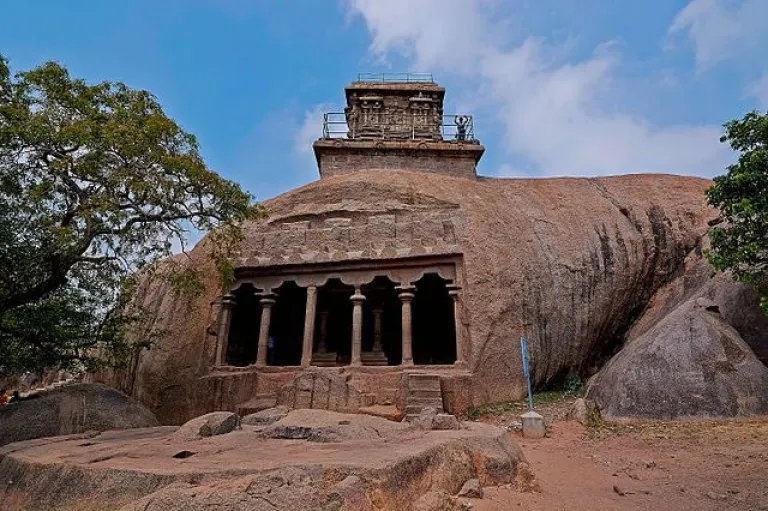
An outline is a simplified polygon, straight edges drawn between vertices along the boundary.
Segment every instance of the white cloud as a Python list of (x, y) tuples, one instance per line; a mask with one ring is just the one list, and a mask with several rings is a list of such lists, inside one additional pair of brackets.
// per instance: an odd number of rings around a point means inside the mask
[(312, 154), (312, 143), (323, 135), (324, 114), (328, 112), (339, 111), (335, 109), (329, 104), (323, 103), (315, 106), (305, 112), (303, 120), (295, 134), (293, 147), (295, 152), (303, 155), (308, 154)]
[[(506, 31), (513, 23), (500, 14), (498, 3), (487, 0), (390, 0), (386, 3), (375, 0), (349, 0), (350, 10), (362, 16), (372, 36), (371, 51), (382, 58), (392, 52), (406, 57), (419, 69), (435, 70), (456, 76), (482, 100), (481, 109), (496, 117), (504, 128), (503, 140), (509, 153), (532, 163), (539, 175), (594, 175), (636, 172), (665, 172), (707, 175), (719, 174), (730, 159), (729, 151), (718, 142), (721, 127), (685, 125), (661, 127), (612, 107), (616, 83), (616, 70), (623, 58), (610, 43), (598, 46), (590, 57), (577, 61), (567, 61), (568, 47), (548, 45), (544, 40)], [(505, 165), (500, 170), (505, 173), (516, 167)]]
[(362, 14), (372, 37), (371, 50), (382, 58), (388, 52), (394, 50), (412, 59), (416, 69), (429, 69), (437, 63), (449, 60), (457, 67), (470, 67), (477, 52), (477, 45), (486, 46), (492, 38), (480, 8), (492, 9), (494, 2), (490, 0), (421, 0), (417, 1), (401, 0), (390, 1), (372, 0), (351, 0), (350, 4), (354, 12)]
[(766, 71), (761, 78), (749, 84), (747, 88), (747, 94), (751, 97), (757, 99), (761, 106), (768, 109), (768, 71)]
[(686, 33), (694, 49), (697, 65), (702, 71), (724, 60), (740, 59), (757, 52), (762, 53), (761, 45), (768, 42), (768, 31), (765, 24), (768, 19), (768, 0), (691, 0), (676, 16), (669, 30), (669, 34)]

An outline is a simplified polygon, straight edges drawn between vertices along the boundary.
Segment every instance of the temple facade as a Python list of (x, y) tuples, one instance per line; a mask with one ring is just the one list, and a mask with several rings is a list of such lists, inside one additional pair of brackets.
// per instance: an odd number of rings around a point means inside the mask
[[(346, 206), (302, 211), (299, 204), (292, 214), (247, 227), (245, 246), (235, 268), (235, 283), (214, 305), (215, 322), (209, 333), (215, 345), (211, 376), (218, 390), (216, 408), (234, 408), (243, 413), (277, 403), (295, 407), (314, 407), (354, 412), (365, 406), (390, 405), (416, 414), (419, 406), (408, 396), (421, 389), (419, 404), (451, 409), (461, 408), (461, 386), (466, 384), (471, 356), (468, 321), (462, 304), (463, 283), (462, 252), (457, 242), (465, 225), (454, 204), (414, 204), (403, 207), (402, 202), (376, 204), (376, 189), (372, 183), (358, 204), (339, 196)], [(326, 113), (322, 135), (313, 145), (321, 180), (332, 180), (338, 175), (364, 171), (414, 171), (476, 180), (476, 165), (485, 150), (475, 137), (472, 116), (443, 114), (444, 90), (427, 75), (362, 75), (346, 88), (347, 105), (343, 113)]]

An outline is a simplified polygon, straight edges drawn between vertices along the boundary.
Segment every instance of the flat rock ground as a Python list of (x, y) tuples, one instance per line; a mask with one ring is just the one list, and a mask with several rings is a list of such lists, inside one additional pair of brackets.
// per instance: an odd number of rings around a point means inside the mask
[[(8, 446), (3, 450), (31, 466), (71, 464), (92, 469), (132, 471), (138, 467), (151, 467), (152, 478), (134, 480), (130, 489), (121, 477), (95, 479), (97, 498), (93, 507), (84, 507), (83, 501), (65, 509), (113, 509), (132, 501), (145, 510), (150, 501), (135, 501), (150, 492), (144, 485), (160, 488), (169, 483), (162, 477), (189, 475), (174, 492), (158, 498), (154, 504), (186, 498), (182, 504), (150, 509), (187, 509), (193, 502), (197, 509), (216, 509), (223, 493), (239, 498), (244, 494), (237, 477), (245, 476), (243, 486), (254, 486), (247, 473), (288, 466), (321, 467), (332, 472), (354, 465), (353, 473), (376, 470), (439, 445), (477, 435), (496, 438), (511, 437), (521, 448), (529, 467), (521, 466), (523, 474), (511, 484), (485, 488), (484, 499), (471, 499), (473, 510), (707, 510), (711, 509), (768, 510), (768, 418), (709, 422), (640, 422), (617, 425), (597, 423), (588, 428), (564, 418), (574, 398), (551, 395), (536, 408), (548, 421), (548, 436), (540, 440), (525, 439), (516, 431), (505, 435), (480, 423), (468, 430), (422, 433), (397, 423), (374, 423), (371, 418), (356, 416), (349, 425), (332, 430), (344, 434), (343, 442), (318, 443), (301, 440), (253, 440), (254, 432), (250, 429), (192, 442), (173, 438), (174, 427), (104, 433), (93, 439), (84, 434), (56, 440), (44, 439)], [(524, 405), (517, 403), (488, 407), (471, 417), (480, 422), (508, 427), (517, 419)], [(435, 473), (446, 480), (462, 471), (461, 451), (446, 451), (444, 468)], [(67, 483), (80, 480), (76, 473), (67, 480), (65, 471), (32, 472), (27, 493), (35, 488), (33, 479), (49, 477)], [(48, 506), (29, 507), (28, 498), (15, 502), (11, 483), (7, 482), (5, 509), (42, 509)], [(234, 479), (231, 485), (215, 483), (225, 471)], [(195, 452), (191, 457), (178, 459), (172, 456), (186, 449)], [(295, 493), (296, 502), (307, 503), (303, 494)], [(389, 489), (395, 493), (403, 493), (399, 483)], [(403, 503), (393, 503), (387, 509), (400, 509)], [(135, 496), (125, 494), (133, 487)], [(394, 475), (388, 479), (406, 481)], [(323, 421), (312, 426), (327, 426)], [(298, 504), (285, 508), (307, 507)], [(466, 475), (455, 481), (460, 485)]]
[[(426, 431), (414, 426), (365, 415), (348, 415), (320, 410), (295, 410), (271, 426), (243, 426), (242, 430), (206, 438), (189, 438), (185, 428), (161, 427), (64, 436), (13, 443), (0, 449), (0, 510), (50, 509), (75, 511), (115, 509), (153, 511), (264, 509), (325, 509), (333, 503), (335, 491), (344, 502), (360, 502), (348, 509), (403, 509), (429, 491), (456, 493), (468, 479), (479, 477), (488, 485), (510, 484), (520, 452), (504, 430), (484, 424), (469, 424), (460, 430)], [(357, 476), (358, 483), (340, 484), (350, 475)]]
[[(540, 440), (524, 440), (519, 433), (512, 433), (520, 445), (540, 488), (540, 492), (521, 492), (510, 487), (485, 488), (485, 499), (472, 501), (475, 511), (527, 509), (536, 510), (707, 510), (711, 509), (768, 510), (768, 418), (710, 422), (696, 421), (674, 422), (640, 422), (609, 426), (603, 425), (587, 428), (574, 421), (564, 420), (573, 398), (561, 397), (536, 407), (549, 423), (547, 437)], [(512, 404), (489, 409), (478, 420), (499, 425), (510, 425), (519, 415), (523, 405)]]

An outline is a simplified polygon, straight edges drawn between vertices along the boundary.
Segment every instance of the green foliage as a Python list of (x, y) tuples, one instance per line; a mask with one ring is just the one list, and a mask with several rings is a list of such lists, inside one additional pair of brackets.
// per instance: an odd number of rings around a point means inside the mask
[(584, 382), (581, 376), (574, 374), (570, 374), (566, 379), (563, 390), (569, 395), (580, 395), (582, 391), (584, 386)]
[[(0, 55), (0, 372), (64, 365), (89, 364), (105, 359), (117, 364), (132, 349), (127, 340), (146, 346), (157, 336), (146, 313), (129, 304), (136, 287), (132, 276), (138, 271), (153, 271), (157, 261), (170, 255), (174, 244), (183, 244), (190, 230), (209, 232), (211, 254), (226, 283), (232, 276), (230, 257), (242, 239), (239, 223), (262, 216), (264, 211), (247, 193), (207, 168), (198, 151), (197, 140), (166, 115), (155, 98), (146, 91), (134, 90), (121, 83), (106, 82), (94, 85), (70, 77), (64, 66), (49, 62), (33, 70), (12, 75), (6, 60)], [(180, 264), (179, 270), (164, 272), (176, 288), (195, 293), (202, 292), (200, 275)]]
[(743, 119), (731, 121), (725, 124), (726, 131), (720, 142), (728, 142), (732, 148), (740, 153), (737, 163), (729, 166), (727, 174), (715, 178), (715, 185), (706, 191), (709, 204), (720, 209), (723, 221), (722, 225), (714, 228), (711, 235), (711, 248), (706, 254), (709, 261), (717, 269), (722, 271), (729, 270), (740, 280), (751, 285), (761, 297), (760, 305), (763, 311), (768, 315), (768, 116), (753, 111), (745, 115)]

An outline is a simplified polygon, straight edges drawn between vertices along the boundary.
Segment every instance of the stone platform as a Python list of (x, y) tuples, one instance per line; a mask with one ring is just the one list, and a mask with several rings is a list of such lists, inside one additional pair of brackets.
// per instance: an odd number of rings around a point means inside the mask
[[(372, 406), (394, 406), (404, 413), (409, 405), (422, 404), (408, 401), (414, 397), (433, 397), (439, 405), (428, 403), (433, 407), (456, 415), (472, 406), (471, 375), (469, 371), (451, 366), (422, 366), (406, 369), (401, 366), (323, 367), (261, 367), (252, 366), (244, 368), (221, 368), (197, 381), (201, 398), (195, 402), (194, 416), (217, 410), (225, 410), (243, 414), (278, 405), (294, 409), (320, 409), (346, 413), (358, 413), (364, 408)], [(430, 374), (433, 378), (430, 396), (409, 396), (409, 378)]]

